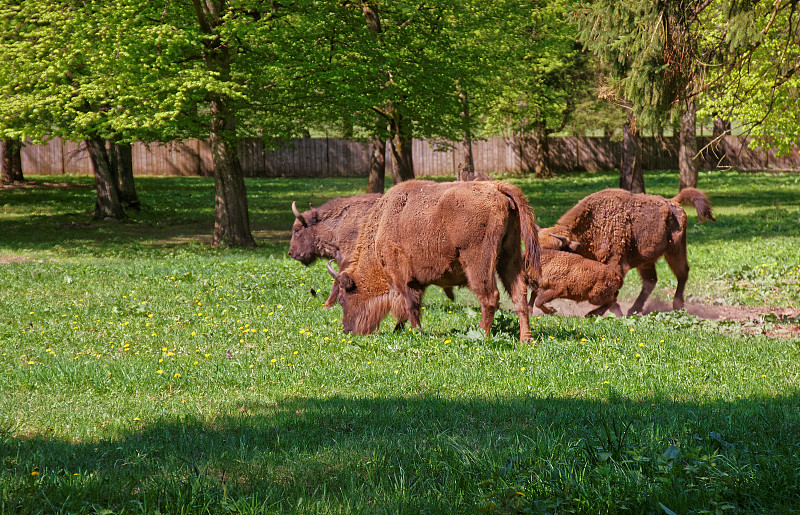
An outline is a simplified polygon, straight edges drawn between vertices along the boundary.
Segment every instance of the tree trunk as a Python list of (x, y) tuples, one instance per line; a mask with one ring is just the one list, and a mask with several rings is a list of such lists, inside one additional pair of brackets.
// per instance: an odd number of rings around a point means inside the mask
[(712, 151), (714, 156), (717, 161), (717, 166), (725, 167), (730, 166), (730, 160), (728, 157), (728, 146), (725, 137), (731, 135), (731, 125), (730, 120), (726, 120), (718, 117), (713, 120), (713, 130), (712, 137), (714, 141), (712, 145)]
[[(238, 157), (238, 141), (236, 133), (236, 111), (224, 95), (216, 94), (211, 97), (211, 119), (210, 136), (215, 188), (215, 220), (212, 247), (224, 245), (239, 247), (256, 247), (250, 228), (246, 189), (241, 164)], [(231, 66), (229, 49), (217, 33), (216, 22), (223, 18), (228, 7), (225, 1), (205, 2), (198, 0), (191, 0), (193, 5), (201, 31), (210, 36), (205, 42), (204, 60), (208, 70), (217, 74), (217, 80), (224, 82), (229, 81), (231, 76)]]
[(631, 114), (623, 127), (622, 156), (622, 161), (620, 171), (620, 176), (619, 187), (630, 191), (633, 193), (644, 193), (645, 189), (641, 158), (641, 145), (638, 136), (635, 131), (635, 127), (632, 127), (633, 120)]
[(3, 142), (2, 173), (0, 177), (0, 182), (7, 184), (24, 181), (21, 162), (21, 151), (22, 145), (19, 141), (7, 139)]
[(537, 123), (534, 128), (534, 132), (531, 139), (533, 154), (533, 170), (536, 177), (541, 178), (546, 178), (551, 176), (551, 171), (549, 165), (549, 137), (544, 123)]
[(218, 97), (212, 100), (211, 147), (214, 170), (215, 198), (215, 220), (212, 246), (217, 247), (224, 244), (235, 247), (256, 247), (255, 241), (250, 230), (247, 196), (236, 140), (232, 138), (235, 133), (235, 115), (225, 99)]
[(385, 189), (385, 157), (386, 141), (382, 139), (378, 134), (372, 137), (371, 148), (371, 153), (370, 168), (367, 188), (366, 193), (383, 193)]
[(415, 176), (414, 172), (412, 148), (413, 138), (411, 132), (404, 122), (402, 115), (395, 112), (391, 124), (392, 139), (390, 144), (392, 153), (393, 175), (394, 184), (413, 179)]
[(463, 148), (462, 164), (459, 168), (458, 173), (464, 172), (470, 175), (474, 175), (475, 173), (473, 150), (472, 122), (470, 113), (468, 96), (465, 92), (461, 91), (458, 96), (461, 99), (463, 108), (461, 115), (462, 116)]
[(695, 103), (692, 97), (685, 101), (684, 110), (681, 117), (680, 133), (679, 138), (680, 142), (679, 155), (679, 191), (687, 187), (696, 187), (698, 179), (698, 169), (696, 156), (697, 152)]
[(132, 150), (132, 144), (114, 143), (111, 149), (115, 157), (117, 165), (117, 175), (120, 200), (125, 207), (139, 211), (141, 207), (140, 201), (137, 194), (133, 175)]
[(121, 220), (125, 218), (125, 214), (119, 199), (117, 180), (115, 173), (111, 166), (105, 144), (105, 140), (94, 136), (85, 140), (94, 171), (97, 199), (93, 215), (97, 219), (110, 219)]

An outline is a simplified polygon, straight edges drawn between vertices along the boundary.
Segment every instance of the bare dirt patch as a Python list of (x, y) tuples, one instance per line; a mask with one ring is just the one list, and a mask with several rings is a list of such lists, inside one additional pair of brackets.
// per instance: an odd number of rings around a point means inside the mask
[(25, 262), (31, 259), (19, 256), (9, 255), (0, 254), (0, 264), (17, 263)]
[[(800, 308), (773, 306), (744, 306), (716, 305), (708, 303), (687, 302), (684, 307), (688, 314), (703, 320), (723, 320), (741, 322), (740, 329), (744, 332), (750, 334), (762, 334), (773, 337), (786, 338), (800, 338)], [(584, 316), (595, 307), (587, 303), (578, 303), (558, 298), (547, 305), (556, 309), (557, 314), (564, 316)], [(672, 311), (672, 302), (650, 298), (645, 306), (643, 314)], [(633, 302), (620, 301), (623, 314), (627, 312)], [(537, 308), (534, 313), (539, 313)]]
[(6, 190), (25, 189), (61, 189), (82, 190), (89, 189), (90, 186), (79, 184), (59, 182), (21, 181), (23, 182), (18, 181), (10, 184), (0, 183), (0, 191)]

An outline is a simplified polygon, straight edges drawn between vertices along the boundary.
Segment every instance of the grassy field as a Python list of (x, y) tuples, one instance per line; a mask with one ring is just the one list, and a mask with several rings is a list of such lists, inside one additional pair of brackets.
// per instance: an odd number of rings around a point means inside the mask
[[(292, 200), (301, 206), (362, 191), (365, 179), (248, 179), (251, 221), (259, 246), (255, 250), (210, 249), (207, 245), (213, 224), (213, 181), (207, 178), (137, 178), (143, 211), (122, 223), (92, 222), (93, 180), (87, 177), (34, 177), (35, 187), (0, 190), (0, 513), (601, 513), (755, 513), (800, 511), (800, 338), (753, 336), (746, 323), (703, 320), (678, 312), (621, 318), (532, 317), (535, 343), (519, 345), (516, 314), (500, 312), (489, 340), (475, 330), (480, 314), (469, 292), (458, 291), (455, 304), (434, 287), (425, 296), (422, 332), (391, 333), (392, 319), (374, 336), (343, 335), (340, 308), (321, 310), (331, 282), (321, 262), (307, 268), (287, 257)], [(688, 301), (732, 306), (800, 307), (800, 175), (729, 172), (702, 172), (699, 185), (713, 200), (717, 222), (698, 225), (690, 207)], [(542, 226), (548, 225), (587, 193), (617, 185), (615, 174), (585, 172), (544, 180), (509, 178), (525, 190)], [(676, 172), (647, 173), (648, 193), (676, 194)], [(661, 262), (656, 297), (670, 300), (676, 280)], [(638, 292), (638, 277), (629, 273), (622, 297), (631, 298)], [(797, 326), (799, 320), (769, 318), (758, 323)]]

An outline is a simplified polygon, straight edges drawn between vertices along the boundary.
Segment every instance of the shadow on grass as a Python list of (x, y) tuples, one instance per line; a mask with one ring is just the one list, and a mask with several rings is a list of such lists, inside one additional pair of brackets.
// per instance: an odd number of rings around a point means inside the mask
[[(39, 251), (62, 247), (77, 252), (123, 254), (141, 245), (150, 249), (167, 248), (195, 243), (203, 246), (209, 244), (214, 222), (214, 187), (212, 177), (137, 177), (137, 190), (144, 207), (140, 213), (131, 212), (129, 220), (121, 223), (94, 221), (91, 217), (95, 196), (92, 178), (77, 176), (41, 177), (19, 188), (0, 190), (0, 247), (12, 252)], [(716, 209), (730, 210), (746, 207), (753, 213), (718, 216), (718, 222), (695, 226), (696, 217), (690, 209), (689, 244), (719, 241), (746, 240), (756, 237), (795, 236), (799, 206), (797, 189), (784, 187), (781, 179), (766, 175), (758, 175), (758, 187), (746, 188), (750, 176), (737, 173), (728, 175), (721, 172), (702, 177), (701, 188), (709, 193)], [(246, 179), (251, 227), (261, 252), (276, 256), (284, 256), (288, 247), (293, 216), (290, 209), (293, 200), (303, 207), (311, 203), (318, 206), (333, 197), (351, 195), (362, 192), (365, 185), (365, 178), (285, 179)], [(595, 191), (617, 186), (618, 178), (615, 172), (583, 172), (566, 174), (547, 180), (538, 180), (526, 177), (499, 177), (519, 184), (529, 198), (541, 227), (551, 225), (567, 210), (585, 196)], [(677, 191), (677, 176), (671, 170), (647, 173), (648, 190), (670, 196)], [(730, 181), (738, 185), (731, 192)]]
[[(214, 186), (211, 178), (171, 177), (167, 178), (137, 177), (137, 191), (143, 207), (139, 212), (129, 211), (127, 220), (116, 222), (92, 220), (95, 193), (90, 177), (66, 176), (55, 179), (47, 178), (30, 181), (22, 187), (0, 190), (0, 230), (0, 248), (21, 252), (65, 248), (69, 251), (96, 254), (116, 254), (135, 251), (139, 248), (157, 249), (196, 244), (206, 247), (210, 242), (214, 224)], [(357, 179), (345, 179), (327, 183), (327, 188), (321, 189), (318, 180), (247, 179), (251, 229), (260, 249), (254, 252), (283, 257), (288, 249), (291, 226), (294, 218), (290, 208), (292, 200), (320, 204), (337, 195), (356, 193)]]
[(129, 512), (275, 511), (473, 513), (480, 509), (503, 512), (564, 510), (658, 512), (660, 503), (674, 511), (727, 508), (749, 512), (780, 511), (800, 506), (800, 415), (800, 395), (701, 403), (656, 397), (638, 400), (622, 398), (609, 389), (606, 400), (524, 397), (458, 401), (423, 395), (404, 398), (287, 398), (276, 403), (234, 402), (211, 420), (198, 420), (189, 415), (131, 423), (117, 438), (86, 443), (0, 433), (0, 509), (9, 513), (61, 511), (80, 512), (107, 509)]

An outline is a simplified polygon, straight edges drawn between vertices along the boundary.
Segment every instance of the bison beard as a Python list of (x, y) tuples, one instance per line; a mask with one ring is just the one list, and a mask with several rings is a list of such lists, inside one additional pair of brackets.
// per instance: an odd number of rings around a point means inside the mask
[[(389, 189), (368, 213), (361, 228), (356, 249), (349, 264), (338, 274), (328, 267), (335, 279), (332, 294), (342, 306), (344, 331), (368, 335), (375, 331), (384, 317), (390, 312), (398, 319), (398, 326), (409, 320), (412, 328), (420, 328), (421, 299), (426, 286), (434, 284), (444, 287), (468, 286), (481, 302), (481, 327), (488, 336), (500, 299), (494, 275), (495, 271), (511, 297), (520, 320), (520, 340), (530, 339), (530, 331), (526, 295), (528, 285), (534, 285), (540, 273), (539, 249), (533, 214), (521, 190), (510, 184), (499, 182), (436, 183), (428, 181), (410, 180)], [(525, 253), (520, 252), (524, 241)]]
[[(642, 279), (642, 290), (627, 314), (640, 312), (655, 286), (657, 279), (655, 263), (662, 255), (678, 280), (673, 303), (673, 309), (681, 309), (684, 304), (683, 296), (689, 270), (686, 249), (686, 236), (687, 216), (681, 207), (682, 203), (691, 202), (695, 207), (701, 222), (705, 219), (715, 221), (711, 211), (711, 205), (705, 194), (693, 188), (686, 188), (671, 199), (649, 194), (633, 194), (623, 189), (608, 189), (588, 195), (561, 217), (554, 226), (540, 230), (539, 237), (543, 248), (567, 250), (571, 249), (586, 258), (600, 261), (618, 272), (623, 278), (630, 269), (636, 268)], [(566, 240), (560, 239), (554, 235), (564, 236)]]

